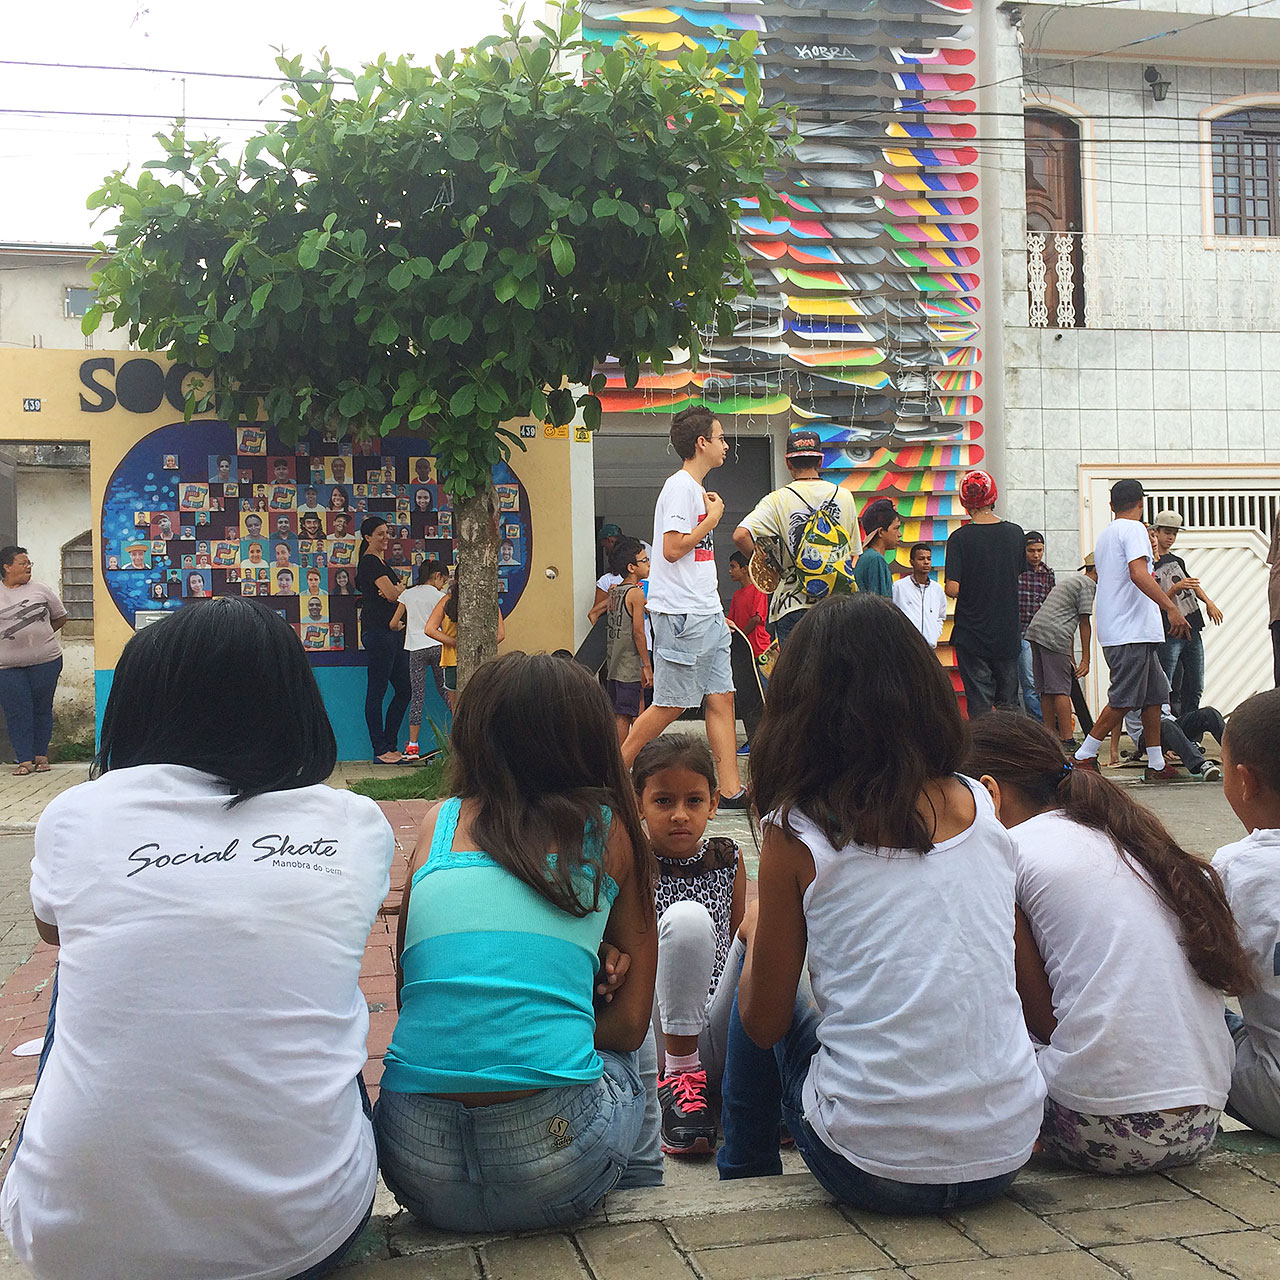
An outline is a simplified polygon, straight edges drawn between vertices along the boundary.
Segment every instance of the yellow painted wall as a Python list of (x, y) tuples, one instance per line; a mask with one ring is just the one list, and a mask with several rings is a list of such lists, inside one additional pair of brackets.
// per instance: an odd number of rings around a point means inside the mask
[[(118, 404), (104, 412), (86, 412), (81, 405), (82, 392), (92, 403), (96, 400), (81, 382), (81, 365), (88, 359), (115, 359), (117, 371), (128, 360), (149, 360), (167, 370), (170, 363), (150, 353), (37, 350), (0, 350), (0, 441), (87, 441), (90, 446), (90, 490), (94, 552), (95, 624), (95, 664), (98, 670), (112, 670), (133, 630), (113, 604), (102, 577), (101, 512), (106, 485), (116, 466), (132, 446), (152, 431), (180, 420), (182, 415), (166, 401), (152, 413), (134, 413)], [(574, 648), (574, 569), (570, 450), (591, 447), (538, 426), (535, 437), (526, 441), (527, 453), (514, 452), (510, 463), (529, 495), (532, 530), (529, 582), (507, 622), (506, 648), (545, 649)], [(113, 386), (113, 374), (104, 371), (94, 375), (104, 385)], [(39, 400), (39, 411), (24, 411), (23, 402)], [(554, 581), (544, 574), (549, 566), (558, 569)]]

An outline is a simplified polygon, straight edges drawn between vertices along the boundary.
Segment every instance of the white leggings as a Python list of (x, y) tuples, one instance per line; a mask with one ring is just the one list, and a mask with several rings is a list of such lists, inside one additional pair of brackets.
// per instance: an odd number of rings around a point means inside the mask
[(707, 993), (713, 979), (716, 956), (716, 930), (708, 910), (698, 902), (682, 901), (669, 906), (658, 923), (658, 960), (655, 990), (654, 1026), (659, 1035), (659, 1059), (663, 1058), (661, 1033), (699, 1036), (699, 1056), (710, 1083), (717, 1084), (723, 1072), (728, 1024), (738, 980), (745, 944), (735, 936), (722, 974), (710, 998)]

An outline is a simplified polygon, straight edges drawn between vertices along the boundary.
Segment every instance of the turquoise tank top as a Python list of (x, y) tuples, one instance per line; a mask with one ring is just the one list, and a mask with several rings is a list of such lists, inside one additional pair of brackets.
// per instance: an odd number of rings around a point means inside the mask
[[(381, 1088), (408, 1093), (463, 1093), (558, 1087), (599, 1079), (604, 1068), (595, 1047), (593, 996), (601, 938), (619, 886), (605, 873), (597, 910), (578, 918), (559, 909), (483, 852), (451, 850), (462, 802), (453, 797), (441, 805), (426, 863), (413, 874), (402, 958), (402, 1010), (385, 1057)], [(588, 831), (588, 850), (596, 845), (601, 862), (611, 816), (605, 808), (601, 825)]]

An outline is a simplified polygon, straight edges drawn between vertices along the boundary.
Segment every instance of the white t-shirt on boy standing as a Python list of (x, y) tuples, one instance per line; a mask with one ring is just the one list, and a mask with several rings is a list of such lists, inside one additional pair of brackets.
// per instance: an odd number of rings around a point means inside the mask
[(213, 776), (180, 765), (155, 765), (116, 770), (64, 792), (47, 806), (36, 829), (31, 894), (35, 915), (60, 931), (59, 984), (54, 1042), (28, 1113), (20, 1148), (0, 1191), (0, 1222), (18, 1257), (37, 1275), (65, 1280), (102, 1280), (103, 1276), (181, 1276), (185, 1280), (285, 1280), (325, 1259), (354, 1232), (372, 1201), (377, 1173), (372, 1128), (363, 1111), (356, 1080), (365, 1063), (369, 1015), (357, 982), (366, 940), (387, 892), (394, 844), (391, 829), (373, 800), (321, 785), (260, 796), (228, 809), (228, 787)]
[(1096, 627), (1099, 643), (1103, 648), (1135, 643), (1161, 643), (1165, 639), (1160, 606), (1131, 581), (1129, 565), (1136, 559), (1145, 559), (1149, 571), (1152, 566), (1150, 539), (1146, 527), (1139, 520), (1115, 519), (1099, 535), (1094, 552), (1098, 577), (1096, 600)]
[(647, 602), (648, 612), (672, 615), (701, 615), (724, 614), (718, 591), (712, 530), (704, 538), (688, 553), (675, 562), (668, 561), (662, 551), (665, 532), (691, 533), (706, 516), (706, 499), (704, 487), (682, 469), (667, 479), (656, 503), (653, 542), (654, 551), (651, 561)]

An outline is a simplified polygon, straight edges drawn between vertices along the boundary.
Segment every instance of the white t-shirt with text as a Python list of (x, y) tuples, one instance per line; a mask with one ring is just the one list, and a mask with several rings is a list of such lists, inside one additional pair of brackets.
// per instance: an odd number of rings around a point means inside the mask
[(1164, 638), (1161, 610), (1157, 603), (1140, 590), (1131, 580), (1129, 566), (1135, 559), (1145, 559), (1148, 571), (1152, 568), (1150, 539), (1145, 526), (1139, 520), (1115, 519), (1103, 531), (1097, 541), (1094, 552), (1098, 578), (1095, 609), (1098, 641), (1104, 647), (1136, 643), (1162, 643)]
[(1223, 1107), (1230, 1083), (1234, 1048), (1222, 1014), (1224, 996), (1198, 978), (1179, 942), (1180, 923), (1146, 878), (1123, 859), (1107, 834), (1072, 821), (1057, 810), (1038, 815), (1010, 829), (1016, 850), (1017, 902), (1029, 921), (1051, 987), (1057, 1026), (1038, 1060), (1052, 1098), (1067, 1107), (1090, 1115), (1111, 1115), (1194, 1106)]
[(691, 533), (706, 515), (705, 489), (683, 468), (667, 479), (656, 503), (647, 604), (648, 612), (672, 615), (706, 615), (724, 613), (718, 593), (713, 537), (711, 530), (689, 553), (674, 562), (668, 561), (662, 550), (666, 532)]
[(388, 889), (394, 842), (390, 827), (373, 800), (322, 785), (266, 794), (229, 809), (227, 785), (208, 774), (173, 764), (115, 770), (63, 793), (48, 804), (36, 828), (31, 890), (35, 915), (60, 931), (58, 992), (54, 1043), (26, 1118), (23, 1141), (0, 1191), (0, 1220), (18, 1258), (41, 1280), (101, 1280), (105, 1277), (181, 1277), (185, 1280), (285, 1280), (322, 1261), (351, 1235), (371, 1203), (377, 1179), (374, 1142), (356, 1082), (366, 1060), (369, 1009), (357, 983), (366, 941)]

